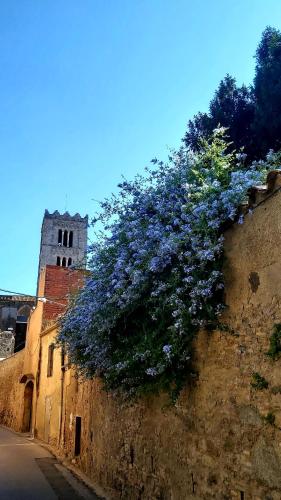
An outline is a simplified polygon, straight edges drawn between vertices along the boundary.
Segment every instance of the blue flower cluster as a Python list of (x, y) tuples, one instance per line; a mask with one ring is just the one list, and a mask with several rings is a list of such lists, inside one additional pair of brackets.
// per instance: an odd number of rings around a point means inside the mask
[(210, 142), (206, 143), (199, 154), (194, 155), (184, 148), (172, 153), (168, 163), (153, 161), (153, 167), (147, 170), (146, 177), (139, 176), (132, 182), (124, 181), (119, 185), (120, 194), (102, 202), (102, 211), (92, 223), (103, 223), (104, 230), (89, 250), (89, 273), (84, 286), (62, 321), (59, 339), (66, 344), (70, 360), (88, 375), (100, 375), (109, 389), (121, 389), (131, 395), (155, 388), (165, 388), (184, 378), (190, 369), (192, 357), (192, 341), (199, 328), (215, 325), (223, 309), (223, 230), (225, 223), (236, 220), (238, 207), (244, 201), (248, 188), (264, 179), (266, 164), (257, 163), (246, 171), (233, 155), (226, 153), (226, 146), (221, 131), (217, 130)]

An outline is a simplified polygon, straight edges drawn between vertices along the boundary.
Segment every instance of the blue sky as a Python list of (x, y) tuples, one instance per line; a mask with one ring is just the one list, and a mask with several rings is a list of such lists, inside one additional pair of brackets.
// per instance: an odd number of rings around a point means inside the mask
[(168, 147), (177, 147), (185, 131), (187, 121), (199, 110), (204, 111), (220, 80), (227, 72), (236, 77), (238, 82), (249, 84), (254, 76), (254, 53), (264, 28), (269, 25), (281, 28), (281, 0), (80, 0), (8, 0), (0, 3), (0, 170), (1, 174), (0, 219), (0, 287), (27, 293), (35, 293), (41, 226), (44, 209), (93, 214), (97, 207), (95, 200), (104, 198), (114, 191), (122, 175), (131, 178), (148, 164), (153, 157), (165, 159)]

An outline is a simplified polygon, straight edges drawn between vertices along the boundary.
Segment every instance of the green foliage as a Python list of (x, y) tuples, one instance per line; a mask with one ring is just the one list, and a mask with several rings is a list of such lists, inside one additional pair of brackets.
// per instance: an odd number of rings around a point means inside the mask
[(239, 337), (240, 335), (240, 334), (227, 324), (225, 323), (220, 322), (217, 327), (221, 332), (227, 333), (235, 337)]
[(277, 394), (281, 394), (281, 387), (280, 385), (278, 386), (273, 386), (270, 391), (271, 393), (275, 395)]
[(275, 360), (279, 358), (281, 354), (281, 324), (276, 324), (274, 327), (274, 331), (270, 338), (270, 345), (269, 349), (266, 354), (268, 356), (272, 359)]
[(269, 384), (267, 380), (257, 372), (254, 372), (252, 376), (253, 381), (252, 379), (251, 386), (256, 390), (260, 390), (267, 389)]
[(274, 426), (275, 424), (276, 417), (275, 416), (273, 413), (274, 412), (268, 412), (266, 416), (264, 417), (263, 417), (265, 422), (270, 425)]
[(220, 125), (228, 128), (228, 133), (233, 149), (239, 151), (242, 147), (247, 156), (247, 163), (259, 159), (264, 158), (270, 149), (276, 151), (281, 148), (281, 34), (279, 30), (268, 26), (263, 33), (256, 52), (256, 65), (253, 86), (247, 87), (243, 85), (239, 88), (234, 77), (228, 75), (221, 81), (210, 103), (208, 113), (199, 112), (188, 124), (188, 129), (183, 140), (186, 145), (195, 151), (200, 151), (202, 138), (209, 137), (213, 129)]
[(232, 148), (239, 150), (247, 144), (247, 154), (251, 138), (251, 126), (254, 116), (254, 106), (252, 92), (245, 86), (237, 87), (235, 78), (228, 75), (221, 81), (209, 106), (209, 113), (198, 113), (193, 120), (189, 120), (188, 128), (183, 141), (194, 150), (198, 152), (201, 148), (201, 140), (210, 136), (214, 128), (221, 126), (227, 128), (230, 141)]
[(204, 142), (201, 153), (194, 155), (184, 147), (174, 153), (166, 164), (153, 160), (154, 167), (148, 170), (147, 177), (138, 176), (133, 182), (125, 181), (120, 184), (120, 193), (102, 203), (102, 211), (94, 220), (103, 223), (104, 233), (90, 248), (88, 256), (89, 273), (84, 286), (61, 321), (59, 340), (66, 345), (69, 358), (85, 375), (102, 377), (106, 389), (125, 393), (130, 397), (162, 390), (170, 390), (174, 400), (187, 378), (193, 375), (193, 340), (200, 328), (215, 329), (224, 308), (223, 295), (224, 284), (223, 273), (224, 228), (235, 220), (242, 225), (244, 218), (237, 213), (238, 207), (244, 200), (250, 187), (263, 182), (267, 164), (253, 164), (248, 170), (242, 169), (234, 154), (226, 153), (227, 145), (223, 137), (224, 130), (217, 129), (211, 140)]
[(281, 116), (280, 112), (281, 106), (281, 32), (275, 28), (267, 27), (263, 34), (256, 53), (256, 73), (254, 81), (255, 115), (253, 126), (253, 133), (259, 143), (259, 151), (261, 156), (264, 156), (270, 148), (277, 150), (281, 148)]

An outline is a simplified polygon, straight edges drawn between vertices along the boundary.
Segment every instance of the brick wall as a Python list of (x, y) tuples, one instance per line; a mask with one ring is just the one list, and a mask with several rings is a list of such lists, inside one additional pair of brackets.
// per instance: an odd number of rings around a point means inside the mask
[(57, 317), (63, 313), (70, 297), (75, 294), (82, 285), (83, 281), (83, 275), (81, 271), (57, 266), (47, 265), (45, 271), (44, 282), (44, 286), (42, 295), (49, 300), (44, 304), (43, 313), (43, 324), (57, 319)]

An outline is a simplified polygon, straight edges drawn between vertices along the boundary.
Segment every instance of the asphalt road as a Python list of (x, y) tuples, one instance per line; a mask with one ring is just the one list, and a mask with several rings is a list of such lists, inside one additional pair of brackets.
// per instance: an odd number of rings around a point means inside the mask
[(14, 433), (0, 426), (0, 500), (76, 500), (87, 499), (98, 500), (98, 497), (81, 482), (68, 470), (59, 463), (49, 452), (29, 438)]

